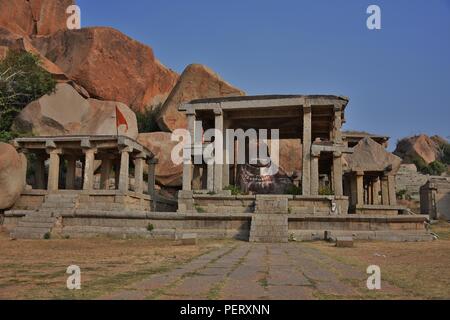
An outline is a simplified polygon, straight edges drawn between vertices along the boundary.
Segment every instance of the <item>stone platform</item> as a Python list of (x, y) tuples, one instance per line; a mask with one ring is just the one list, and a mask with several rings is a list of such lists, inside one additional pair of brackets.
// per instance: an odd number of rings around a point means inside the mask
[[(75, 209), (76, 210), (62, 212), (51, 231), (52, 236), (58, 236), (76, 238), (86, 238), (102, 235), (124, 238), (129, 237), (157, 238), (166, 239), (178, 239), (183, 233), (196, 233), (199, 239), (237, 239), (246, 241), (250, 240), (250, 235), (252, 220), (256, 215), (248, 213), (228, 214), (206, 213), (159, 213), (140, 211), (110, 211)], [(299, 241), (325, 240), (330, 237), (349, 236), (357, 240), (416, 241), (429, 241), (434, 239), (426, 229), (427, 216), (367, 216), (361, 215), (333, 216), (302, 215), (289, 214), (286, 215), (288, 222), (287, 234), (282, 237), (294, 238)], [(34, 211), (26, 210), (7, 211), (4, 215), (3, 228), (11, 233), (25, 217), (31, 217)], [(152, 231), (147, 230), (149, 225), (153, 225)]]

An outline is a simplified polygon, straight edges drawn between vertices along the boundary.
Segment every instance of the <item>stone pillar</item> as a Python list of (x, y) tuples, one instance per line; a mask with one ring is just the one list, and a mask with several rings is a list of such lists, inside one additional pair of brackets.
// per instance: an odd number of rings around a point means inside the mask
[(156, 210), (156, 191), (155, 187), (156, 183), (156, 173), (155, 175), (156, 166), (158, 162), (156, 159), (151, 159), (147, 161), (148, 165), (148, 193), (151, 197), (152, 204), (152, 208), (151, 208), (153, 211)]
[(311, 138), (312, 123), (311, 106), (306, 104), (303, 108), (303, 139), (302, 143), (303, 157), (302, 182), (302, 194), (305, 196), (311, 195), (311, 142), (312, 136)]
[[(186, 114), (187, 118), (188, 128), (190, 135), (191, 140), (191, 144), (185, 146), (183, 152), (184, 165), (183, 166), (183, 191), (191, 191), (192, 189), (193, 169), (192, 156), (187, 160), (187, 155), (188, 151), (192, 153), (194, 143), (195, 135), (195, 126), (196, 116), (195, 111), (188, 111)], [(185, 163), (189, 160), (191, 160), (191, 163)]]
[(73, 156), (69, 156), (68, 158), (67, 156), (67, 163), (66, 182), (66, 190), (74, 190), (75, 188), (76, 168), (76, 163), (77, 159)]
[(121, 150), (120, 172), (119, 177), (119, 188), (118, 188), (120, 192), (124, 193), (128, 192), (129, 188), (129, 164), (130, 152), (131, 152), (130, 148), (126, 147)]
[(146, 155), (144, 154), (139, 154), (134, 161), (135, 161), (135, 192), (138, 193), (142, 194), (144, 189), (143, 186), (144, 182), (143, 179), (144, 171), (144, 167)]
[(380, 189), (380, 180), (381, 179), (377, 178), (373, 181), (373, 190), (372, 188), (373, 194), (373, 204), (375, 205), (379, 205), (380, 203), (380, 195), (379, 197)]
[[(223, 190), (223, 164), (217, 163), (215, 163), (214, 168), (214, 192), (218, 193)], [(222, 137), (222, 142), (224, 137), (223, 131), (224, 129), (224, 119), (222, 110), (218, 109), (214, 109), (215, 119), (215, 129), (219, 131), (221, 133)], [(223, 146), (222, 149), (223, 151)], [(223, 163), (223, 158), (222, 161)]]
[(120, 173), (120, 160), (115, 159), (114, 162), (114, 167), (115, 185), (115, 190), (117, 190), (119, 189)]
[(112, 167), (112, 160), (108, 158), (104, 158), (102, 161), (101, 166), (101, 179), (100, 183), (101, 189), (105, 190), (109, 190), (110, 188), (110, 178)]
[(357, 172), (356, 173), (356, 186), (357, 200), (356, 204), (359, 205), (364, 205), (364, 172), (360, 171), (359, 171)]
[(319, 162), (320, 152), (314, 152), (310, 155), (312, 156), (311, 167), (311, 195), (315, 196), (320, 194), (319, 193)]
[(395, 176), (393, 175), (388, 175), (388, 187), (389, 199), (389, 203), (391, 206), (395, 206), (397, 204), (396, 191), (396, 187)]
[(84, 173), (83, 190), (85, 191), (89, 191), (93, 190), (94, 186), (94, 178), (95, 160), (95, 156), (96, 150), (94, 149), (85, 149), (83, 151), (85, 155)]
[(343, 144), (341, 128), (342, 130), (342, 108), (340, 105), (336, 105), (334, 109), (334, 118), (333, 135), (334, 143), (339, 144)]
[(46, 157), (42, 155), (37, 157), (35, 165), (36, 188), (39, 190), (45, 190), (46, 188), (45, 175), (45, 165)]
[(388, 177), (384, 175), (381, 178), (381, 186), (382, 200), (382, 204), (387, 206), (388, 204), (389, 206), (389, 192)]
[(59, 149), (51, 149), (47, 151), (49, 153), (50, 157), (49, 167), (48, 182), (47, 187), (49, 192), (50, 191), (57, 191), (59, 188), (59, 178), (60, 162), (60, 158), (61, 150)]
[(208, 162), (212, 159), (206, 158), (204, 160), (206, 163), (206, 174), (207, 178), (206, 187), (209, 192), (213, 192), (214, 190), (214, 169), (215, 165), (213, 164), (208, 164)]
[(343, 180), (342, 159), (342, 152), (334, 152), (333, 155), (333, 180), (334, 190), (335, 196), (343, 196)]

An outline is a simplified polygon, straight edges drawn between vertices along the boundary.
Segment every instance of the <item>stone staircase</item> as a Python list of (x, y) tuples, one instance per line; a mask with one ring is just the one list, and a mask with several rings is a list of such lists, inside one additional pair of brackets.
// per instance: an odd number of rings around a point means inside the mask
[(46, 196), (46, 198), (40, 210), (30, 212), (20, 220), (18, 224), (11, 234), (11, 239), (44, 239), (46, 236), (51, 234), (52, 230), (55, 226), (58, 216), (63, 212), (75, 210), (78, 204), (78, 194), (51, 194)]
[(250, 236), (250, 242), (271, 243), (287, 243), (289, 239), (288, 222), (288, 201), (286, 197), (280, 196), (257, 196), (255, 210), (255, 212), (252, 217)]

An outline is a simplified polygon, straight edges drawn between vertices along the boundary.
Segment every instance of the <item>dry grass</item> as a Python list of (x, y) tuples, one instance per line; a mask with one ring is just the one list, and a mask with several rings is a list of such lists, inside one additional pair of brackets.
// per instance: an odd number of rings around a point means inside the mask
[(386, 287), (394, 286), (402, 290), (392, 295), (385, 296), (383, 291), (367, 293), (367, 298), (421, 299), (450, 299), (450, 224), (442, 222), (432, 227), (433, 231), (440, 236), (440, 241), (409, 243), (377, 242), (357, 242), (354, 248), (337, 248), (325, 243), (312, 243), (311, 246), (339, 261), (356, 266), (362, 271), (370, 265), (379, 265), (382, 272), (382, 280)]
[[(222, 244), (217, 242), (202, 242), (197, 246), (179, 246), (170, 241), (142, 240), (117, 240), (102, 238), (79, 240), (65, 240), (11, 241), (4, 233), (0, 233), (0, 299), (93, 299), (123, 288), (150, 275), (182, 263), (202, 254)], [(66, 288), (66, 280), (69, 275), (65, 273), (69, 265), (77, 265), (81, 268), (82, 276), (82, 290), (70, 291)]]

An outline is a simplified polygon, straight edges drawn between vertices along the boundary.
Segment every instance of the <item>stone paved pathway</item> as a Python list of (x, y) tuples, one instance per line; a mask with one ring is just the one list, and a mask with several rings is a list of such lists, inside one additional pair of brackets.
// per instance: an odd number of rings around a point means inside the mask
[(367, 276), (363, 271), (335, 260), (315, 249), (299, 243), (279, 244), (254, 244), (239, 242), (214, 250), (172, 270), (160, 274), (156, 274), (119, 292), (114, 292), (104, 299), (155, 299), (168, 300), (173, 299), (192, 300), (218, 299), (237, 300), (279, 299), (286, 300), (299, 300), (343, 297), (348, 298), (358, 298), (364, 293)]

